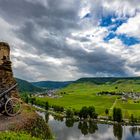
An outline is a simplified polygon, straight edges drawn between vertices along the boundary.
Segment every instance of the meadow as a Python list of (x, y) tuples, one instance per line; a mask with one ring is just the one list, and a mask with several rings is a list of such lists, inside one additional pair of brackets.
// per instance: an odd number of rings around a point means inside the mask
[(105, 115), (105, 109), (109, 109), (109, 114), (112, 115), (113, 106), (114, 107), (118, 107), (122, 109), (123, 114), (124, 118), (129, 118), (133, 113), (138, 119), (140, 116), (140, 103), (133, 103), (135, 102), (131, 99), (127, 99), (129, 100), (126, 102), (122, 101), (121, 97), (118, 95), (98, 95), (96, 94), (103, 91), (116, 92), (132, 92), (130, 91), (136, 92), (140, 92), (140, 87), (139, 83), (132, 83), (130, 80), (129, 82), (127, 81), (124, 85), (124, 82), (116, 81), (118, 82), (113, 83), (99, 84), (99, 85), (92, 83), (87, 83), (89, 82), (83, 83), (75, 83), (68, 86), (58, 91), (58, 93), (57, 94), (61, 97), (56, 98), (52, 98), (45, 96), (47, 97), (42, 98), (36, 97), (36, 102), (40, 103), (38, 104), (44, 104), (47, 100), (50, 105), (57, 105), (62, 106), (66, 109), (71, 108), (76, 110), (80, 110), (83, 106), (94, 106), (96, 110), (100, 117)]

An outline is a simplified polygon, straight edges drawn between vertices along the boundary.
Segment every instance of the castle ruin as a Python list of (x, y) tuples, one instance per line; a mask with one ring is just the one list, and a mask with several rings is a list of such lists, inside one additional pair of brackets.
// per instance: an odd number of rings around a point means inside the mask
[[(2, 42), (0, 42), (0, 93), (6, 90), (15, 84), (16, 84), (16, 82), (13, 76), (13, 73), (11, 65), (10, 56), (10, 45), (9, 47), (8, 43)], [(18, 96), (18, 92), (17, 88), (16, 88), (12, 90), (11, 93), (14, 96)]]

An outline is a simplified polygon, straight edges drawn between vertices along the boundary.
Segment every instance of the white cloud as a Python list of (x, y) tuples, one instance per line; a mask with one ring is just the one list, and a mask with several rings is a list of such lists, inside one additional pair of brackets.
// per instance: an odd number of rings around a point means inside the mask
[(124, 17), (128, 16), (132, 17), (135, 16), (138, 11), (140, 11), (140, 7), (139, 0), (122, 0), (124, 1), (120, 0), (85, 0), (82, 5), (82, 11), (80, 13), (81, 17), (83, 14), (83, 17), (86, 13), (91, 13), (93, 18), (94, 18), (93, 23), (98, 23), (99, 18), (104, 15), (105, 16), (109, 14), (115, 14), (119, 16), (120, 17)]
[(130, 0), (122, 0), (124, 1), (120, 0), (113, 0), (113, 1), (111, 0), (107, 0), (103, 2), (103, 7), (107, 10), (111, 12), (112, 11), (116, 13), (117, 15), (122, 16), (135, 16), (135, 15), (137, 11), (138, 10), (140, 9), (139, 0), (132, 0), (134, 1)]
[(140, 27), (140, 13), (138, 14), (134, 17), (128, 19), (128, 22), (123, 24), (117, 29), (117, 33), (120, 34), (127, 34), (129, 36), (133, 36), (139, 38), (140, 38), (140, 29), (139, 31)]

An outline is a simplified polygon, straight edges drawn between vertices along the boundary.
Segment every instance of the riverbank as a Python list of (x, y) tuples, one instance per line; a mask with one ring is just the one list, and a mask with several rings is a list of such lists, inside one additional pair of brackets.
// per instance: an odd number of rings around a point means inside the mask
[[(98, 123), (107, 124), (113, 125), (114, 124), (119, 124), (128, 126), (128, 125), (132, 126), (137, 125), (135, 126), (140, 126), (140, 122), (132, 122), (128, 119), (123, 119), (121, 123), (120, 121), (119, 123), (115, 121), (108, 119), (110, 117), (106, 116), (98, 116), (98, 118), (96, 119), (87, 118), (85, 119), (81, 119), (77, 116), (73, 116), (72, 118), (68, 118), (69, 119), (73, 119), (75, 122), (80, 121), (91, 121), (89, 120), (94, 121)], [(52, 110), (47, 110), (48, 113), (52, 115), (53, 116), (60, 118), (67, 118), (66, 114), (66, 111), (62, 112), (56, 112), (51, 109)], [(37, 111), (46, 112), (46, 110), (43, 108), (36, 105), (34, 105), (34, 106)]]
[[(57, 140), (71, 140), (69, 139), (76, 140), (87, 140), (91, 139), (96, 140), (119, 140), (132, 140), (136, 139), (136, 140), (140, 139), (140, 134), (139, 136), (140, 131), (140, 127), (138, 126), (129, 126), (117, 124), (106, 124), (97, 122), (92, 120), (88, 121), (86, 120), (80, 121), (76, 121), (76, 122), (70, 119), (65, 119), (67, 118), (60, 119), (51, 115), (49, 115), (48, 123), (51, 129)], [(44, 118), (46, 117), (45, 112), (40, 114)]]

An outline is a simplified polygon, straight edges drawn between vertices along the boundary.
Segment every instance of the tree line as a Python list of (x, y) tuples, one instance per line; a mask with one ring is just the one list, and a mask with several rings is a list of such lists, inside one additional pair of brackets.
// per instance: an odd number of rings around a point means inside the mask
[[(72, 117), (77, 116), (81, 119), (84, 119), (89, 118), (96, 119), (98, 118), (98, 114), (96, 113), (95, 108), (94, 106), (88, 106), (90, 107), (83, 106), (80, 110), (70, 109), (65, 110), (64, 107), (57, 105), (49, 105), (48, 101), (44, 102), (39, 102), (39, 101), (35, 99), (37, 98), (30, 96), (32, 95), (27, 94), (23, 94), (22, 97), (23, 100), (27, 103), (35, 104), (40, 106), (46, 109), (46, 110), (50, 110), (48, 109), (51, 108), (56, 112), (63, 112), (65, 111), (67, 119), (68, 118), (74, 118)], [(119, 122), (122, 122), (123, 120), (122, 110), (119, 108), (113, 108), (113, 110), (112, 119), (111, 119), (111, 115), (109, 119), (111, 120)], [(137, 119), (132, 115), (131, 114), (130, 121), (130, 122), (135, 123), (137, 122)], [(108, 117), (109, 113), (109, 109), (105, 109), (105, 113)]]

